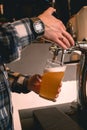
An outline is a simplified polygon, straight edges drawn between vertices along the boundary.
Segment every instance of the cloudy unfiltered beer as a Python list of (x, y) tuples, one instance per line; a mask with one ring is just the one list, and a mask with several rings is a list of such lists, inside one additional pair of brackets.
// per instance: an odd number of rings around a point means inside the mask
[(45, 98), (51, 100), (55, 101), (55, 97), (58, 91), (58, 87), (60, 86), (62, 78), (63, 78), (65, 70), (65, 66), (59, 66), (57, 67), (49, 68), (45, 68), (44, 73), (42, 79), (41, 87), (40, 92), (39, 96), (40, 94), (40, 96)]

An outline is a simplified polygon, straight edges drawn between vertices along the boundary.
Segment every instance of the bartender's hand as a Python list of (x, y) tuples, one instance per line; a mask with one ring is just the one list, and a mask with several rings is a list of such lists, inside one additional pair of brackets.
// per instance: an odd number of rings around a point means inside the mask
[(43, 22), (45, 25), (45, 31), (44, 38), (46, 38), (46, 39), (51, 41), (57, 44), (61, 47), (65, 49), (66, 49), (74, 45), (74, 41), (70, 34), (67, 32), (65, 27), (63, 23), (61, 23), (63, 22), (53, 16), (52, 14), (57, 10), (53, 9), (55, 8), (49, 7), (45, 12), (38, 16)]
[[(27, 88), (28, 87), (29, 90), (33, 91), (38, 94), (39, 94), (41, 85), (42, 77), (41, 75), (37, 74), (33, 75), (30, 79), (29, 77)], [(62, 84), (61, 83), (59, 87), (58, 85), (58, 90), (55, 96), (55, 99), (58, 97), (61, 90), (61, 88)]]
[(42, 80), (42, 76), (38, 74), (34, 74), (36, 75), (31, 76), (28, 81), (28, 85), (27, 86), (29, 90), (33, 91), (38, 94), (39, 94), (40, 89), (41, 85), (41, 80), (42, 82), (41, 78)]
[(62, 83), (58, 86), (58, 90), (55, 96), (54, 102), (55, 100), (56, 102), (56, 98), (58, 98), (61, 91)]

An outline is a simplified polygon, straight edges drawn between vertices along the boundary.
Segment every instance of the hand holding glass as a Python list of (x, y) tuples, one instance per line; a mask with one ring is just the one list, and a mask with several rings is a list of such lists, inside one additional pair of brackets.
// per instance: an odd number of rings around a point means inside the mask
[(42, 78), (41, 86), (39, 95), (44, 98), (54, 101), (55, 101), (56, 96), (58, 92), (58, 88), (60, 87), (62, 79), (63, 79), (64, 75), (64, 74), (66, 67), (65, 65), (60, 65), (60, 62), (56, 61), (52, 62), (52, 60), (48, 59), (50, 60), (47, 60), (46, 66), (44, 70), (44, 72)]

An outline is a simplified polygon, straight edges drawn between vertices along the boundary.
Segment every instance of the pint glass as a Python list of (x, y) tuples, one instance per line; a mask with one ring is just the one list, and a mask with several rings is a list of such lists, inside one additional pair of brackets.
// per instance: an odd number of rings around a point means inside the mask
[(55, 98), (58, 91), (58, 87), (59, 87), (64, 76), (64, 74), (66, 67), (65, 65), (60, 65), (60, 61), (59, 63), (58, 61), (52, 62), (53, 61), (49, 59), (49, 61), (48, 59), (43, 73), (41, 85), (40, 93), (39, 94), (40, 96), (49, 100), (55, 101)]

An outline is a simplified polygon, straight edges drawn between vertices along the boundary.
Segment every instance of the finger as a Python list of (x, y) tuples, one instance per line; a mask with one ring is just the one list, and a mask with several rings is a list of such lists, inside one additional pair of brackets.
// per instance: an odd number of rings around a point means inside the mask
[(56, 98), (55, 99), (54, 97), (53, 102), (56, 102)]
[(69, 41), (66, 37), (61, 37), (63, 38), (59, 38), (68, 48), (72, 46), (71, 45)]
[(40, 84), (35, 85), (33, 87), (33, 91), (38, 94), (39, 94), (40, 88)]
[(56, 94), (55, 98), (57, 98), (59, 95), (60, 94)]
[(61, 41), (59, 37), (56, 41), (56, 44), (58, 44), (58, 46), (62, 47), (64, 49), (68, 49), (68, 47), (62, 40)]
[(60, 36), (62, 37), (59, 37), (57, 41), (59, 45), (65, 49), (67, 49), (74, 45), (74, 39), (73, 41), (72, 37), (68, 36), (70, 37), (64, 36)]
[(55, 97), (56, 99), (58, 97), (60, 92), (61, 92), (61, 89), (59, 89)]
[(61, 88), (58, 89), (58, 95), (61, 91)]
[(74, 45), (74, 41), (72, 37), (67, 31), (64, 31), (62, 32), (63, 36), (67, 38), (71, 46), (72, 45), (73, 46)]
[(41, 79), (43, 78), (39, 75), (36, 75), (36, 79), (40, 82), (43, 81)]
[(49, 10), (49, 14), (51, 15), (57, 10), (52, 7), (51, 7), (47, 10)]
[(41, 80), (41, 76), (37, 74), (35, 74), (35, 75), (31, 77), (30, 82), (30, 84), (31, 86), (40, 85)]

